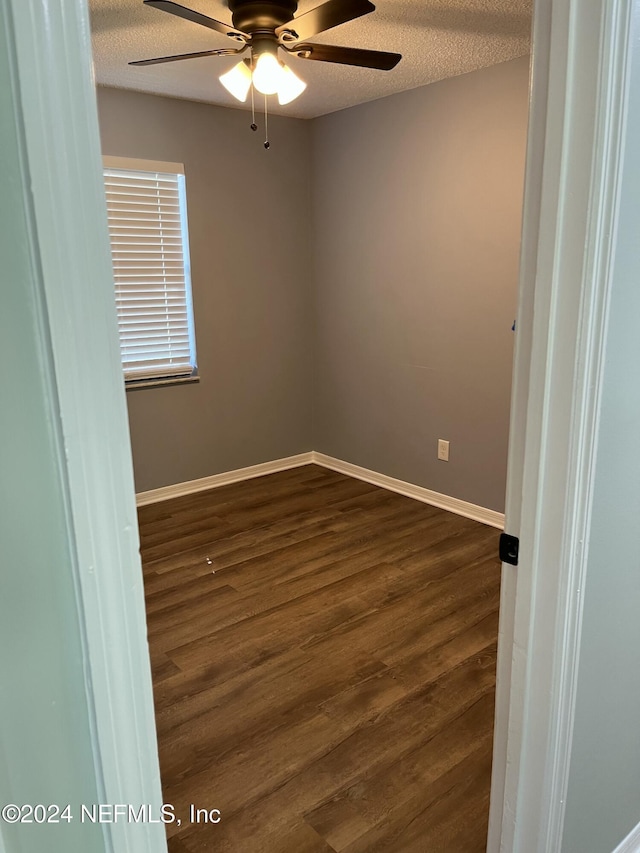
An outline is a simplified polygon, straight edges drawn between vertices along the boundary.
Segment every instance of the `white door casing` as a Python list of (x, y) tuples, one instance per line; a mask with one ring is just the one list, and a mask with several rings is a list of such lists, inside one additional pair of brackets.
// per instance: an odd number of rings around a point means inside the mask
[[(84, 638), (86, 692), (93, 712), (93, 759), (105, 804), (149, 805), (156, 819), (162, 802), (150, 672), (129, 435), (118, 340), (92, 64), (87, 0), (5, 0), (18, 104), (15, 119), (23, 141), (21, 154), (28, 176), (21, 188), (33, 222), (32, 266), (40, 276), (44, 297), (42, 338), (49, 341), (55, 400), (63, 440), (58, 462), (66, 487), (69, 509), (69, 540), (76, 576), (80, 630)], [(160, 853), (167, 848), (163, 823), (120, 821), (103, 824), (106, 848), (121, 853)], [(50, 850), (56, 845), (53, 825)]]
[(488, 853), (558, 853), (561, 849), (580, 639), (580, 626), (587, 553), (602, 366), (606, 340), (605, 329), (624, 137), (631, 4), (620, 0), (568, 0), (564, 3), (540, 0), (535, 7), (531, 107), (507, 497), (506, 530), (520, 538), (519, 567), (503, 566), (494, 757)]

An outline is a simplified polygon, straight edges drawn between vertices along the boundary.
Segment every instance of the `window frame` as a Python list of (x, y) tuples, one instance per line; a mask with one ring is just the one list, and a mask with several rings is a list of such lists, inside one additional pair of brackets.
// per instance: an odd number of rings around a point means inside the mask
[[(124, 364), (121, 360), (124, 382), (127, 391), (143, 388), (198, 382), (199, 378), (197, 358), (195, 323), (193, 301), (186, 190), (186, 181), (184, 167), (182, 163), (107, 155), (102, 156), (103, 175), (103, 185), (105, 181), (105, 170), (110, 169), (125, 171), (172, 174), (178, 177), (178, 193), (180, 216), (180, 227), (184, 276), (183, 281), (187, 318), (191, 372), (182, 374), (161, 374), (127, 378)], [(109, 244), (113, 270), (113, 256), (110, 239)], [(115, 271), (114, 273), (114, 295), (115, 293)]]

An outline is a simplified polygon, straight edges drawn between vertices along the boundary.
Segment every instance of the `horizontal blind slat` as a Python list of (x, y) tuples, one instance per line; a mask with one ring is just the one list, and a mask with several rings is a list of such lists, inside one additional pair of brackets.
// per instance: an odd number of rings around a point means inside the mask
[[(125, 360), (155, 357), (167, 359), (167, 349), (162, 342), (159, 344), (149, 344), (148, 349), (137, 348), (133, 346), (123, 346), (122, 353)], [(177, 346), (171, 349), (171, 354), (175, 360), (177, 357), (180, 361), (189, 360), (189, 347), (188, 342), (181, 346)]]

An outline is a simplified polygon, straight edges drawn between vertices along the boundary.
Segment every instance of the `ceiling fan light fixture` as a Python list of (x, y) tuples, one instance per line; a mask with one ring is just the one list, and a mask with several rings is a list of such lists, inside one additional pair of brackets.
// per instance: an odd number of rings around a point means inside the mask
[(291, 68), (285, 65), (282, 69), (278, 91), (278, 100), (280, 105), (284, 105), (291, 102), (301, 94), (306, 89), (307, 85), (301, 78), (297, 76)]
[(245, 62), (241, 61), (229, 71), (219, 77), (220, 81), (227, 90), (237, 99), (242, 102), (246, 101), (252, 78), (251, 70)]

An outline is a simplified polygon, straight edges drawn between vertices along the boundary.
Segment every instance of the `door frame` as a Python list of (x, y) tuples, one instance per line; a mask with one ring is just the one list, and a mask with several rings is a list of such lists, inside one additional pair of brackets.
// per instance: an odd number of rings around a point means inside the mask
[(555, 853), (562, 849), (562, 834), (569, 769), (586, 567), (602, 371), (606, 340), (606, 322), (623, 150), (630, 48), (632, 3), (618, 0), (537, 0), (534, 10), (531, 94), (516, 346), (514, 366), (505, 530), (521, 539), (519, 566), (503, 565), (498, 656), (494, 753), (488, 845), (488, 853)]
[(93, 780), (104, 803), (149, 806), (154, 823), (116, 822), (102, 824), (105, 849), (119, 853), (160, 853), (167, 849), (164, 827), (159, 818), (162, 801), (138, 533), (128, 422), (119, 348), (92, 61), (87, 0), (4, 0), (8, 30), (7, 37), (16, 104), (14, 119), (21, 140), (22, 192), (32, 221), (31, 267), (37, 271), (42, 299), (41, 338), (47, 345), (54, 408), (59, 418), (64, 446), (58, 449), (58, 466), (66, 489), (69, 511), (68, 537), (75, 577), (79, 630), (83, 640), (86, 694), (92, 717)]

